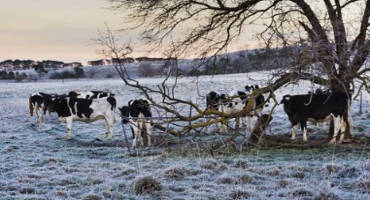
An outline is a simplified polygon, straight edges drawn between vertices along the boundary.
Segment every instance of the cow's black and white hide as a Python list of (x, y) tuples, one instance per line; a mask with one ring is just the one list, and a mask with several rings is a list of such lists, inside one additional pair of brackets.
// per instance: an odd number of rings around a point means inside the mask
[(72, 135), (72, 121), (80, 121), (88, 123), (101, 119), (105, 119), (106, 130), (105, 137), (108, 137), (108, 133), (110, 133), (109, 138), (114, 138), (114, 131), (113, 127), (115, 122), (115, 115), (116, 101), (114, 97), (107, 97), (96, 99), (89, 99), (75, 98), (63, 96), (58, 96), (49, 106), (49, 110), (52, 112), (56, 112), (60, 121), (66, 123), (67, 129), (67, 139), (71, 139)]
[(72, 91), (68, 93), (68, 96), (72, 98), (76, 98), (89, 99), (97, 99), (107, 97), (112, 97), (116, 96), (112, 93), (103, 91), (92, 91), (80, 92)]
[(30, 114), (32, 117), (35, 113), (36, 117), (36, 121), (39, 125), (45, 122), (45, 115), (48, 107), (51, 103), (53, 99), (56, 96), (53, 94), (49, 94), (38, 92), (40, 93), (33, 93), (29, 98), (29, 108)]
[[(248, 104), (251, 98), (247, 95), (249, 95), (254, 91), (260, 88), (259, 87), (258, 85), (248, 85), (246, 86), (245, 87), (245, 92), (243, 91), (237, 91), (230, 94), (232, 95), (220, 95), (219, 105), (219, 111), (222, 112), (230, 114), (239, 112), (243, 110)], [(252, 131), (253, 125), (252, 120), (253, 116), (260, 116), (264, 107), (265, 99), (265, 97), (261, 94), (256, 97), (255, 100), (254, 104), (252, 106), (252, 111), (241, 116), (240, 119), (243, 125), (247, 127), (248, 131)], [(225, 125), (222, 126), (222, 131), (225, 131)], [(238, 123), (240, 118), (236, 118), (236, 122)]]
[(348, 97), (347, 93), (338, 92), (328, 93), (322, 93), (320, 92), (318, 93), (302, 95), (285, 95), (280, 103), (284, 104), (284, 110), (287, 114), (292, 125), (292, 134), (291, 139), (294, 140), (296, 139), (296, 128), (299, 124), (303, 133), (303, 140), (307, 142), (307, 120), (314, 123), (332, 120), (334, 121), (334, 133), (333, 137), (330, 141), (330, 143), (337, 143), (336, 138), (339, 133), (340, 135), (339, 143), (341, 143), (344, 138), (344, 132), (346, 127), (346, 123), (348, 119), (348, 108), (350, 100), (350, 97)]
[[(268, 106), (268, 104), (265, 104), (265, 98), (263, 94), (259, 94), (255, 99), (255, 105), (253, 105), (254, 108), (252, 113), (250, 113), (251, 116), (255, 115), (256, 116), (261, 116), (262, 111), (265, 106)], [(259, 89), (260, 88), (259, 85), (246, 85), (245, 88), (248, 94), (253, 92), (254, 91)]]
[(144, 146), (144, 141), (143, 137), (146, 133), (148, 144), (149, 147), (151, 144), (151, 140), (152, 130), (150, 119), (147, 119), (153, 116), (152, 115), (148, 101), (143, 99), (136, 99), (134, 100), (129, 101), (128, 106), (124, 106), (120, 108), (119, 109), (123, 118), (123, 122), (125, 123), (129, 123), (131, 130), (133, 133), (133, 141), (132, 146), (136, 149), (138, 140), (142, 144), (140, 145)]
[[(231, 95), (224, 94), (220, 94), (219, 96), (218, 111), (229, 114), (237, 113), (243, 110), (247, 104), (248, 102), (247, 93), (242, 91), (238, 91), (231, 93)], [(247, 113), (239, 117), (236, 117), (235, 122), (236, 120), (236, 126), (239, 127), (239, 122), (241, 121), (244, 126), (247, 126), (248, 129), (252, 126), (250, 118), (252, 117), (252, 114)], [(226, 132), (228, 124), (220, 123), (221, 127), (221, 132)], [(248, 117), (248, 124), (246, 125), (246, 117)]]

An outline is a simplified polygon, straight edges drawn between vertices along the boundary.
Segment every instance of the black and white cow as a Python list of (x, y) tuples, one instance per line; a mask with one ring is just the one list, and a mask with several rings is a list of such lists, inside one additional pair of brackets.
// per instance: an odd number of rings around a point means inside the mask
[[(219, 111), (222, 112), (230, 114), (239, 112), (243, 110), (248, 104), (250, 100), (250, 97), (248, 97), (252, 92), (260, 88), (259, 87), (258, 85), (252, 86), (247, 85), (246, 87), (245, 85), (245, 93), (244, 91), (240, 91), (234, 92), (230, 95), (227, 95), (223, 94), (218, 96), (220, 96), (219, 101)], [(242, 124), (246, 125), (245, 124), (247, 118), (247, 128), (250, 132), (252, 129), (252, 117), (255, 116), (260, 116), (264, 107), (265, 99), (265, 97), (261, 94), (255, 98), (255, 102), (252, 106), (252, 111), (240, 117)], [(225, 131), (226, 126), (224, 125), (221, 127), (223, 132), (224, 131)], [(236, 120), (239, 121), (238, 117)]]
[(314, 123), (332, 120), (334, 121), (334, 133), (333, 137), (330, 141), (330, 143), (336, 143), (336, 138), (339, 133), (340, 137), (339, 143), (341, 143), (344, 138), (344, 132), (346, 127), (346, 123), (348, 119), (348, 107), (350, 102), (350, 98), (347, 93), (341, 92), (319, 92), (317, 93), (301, 95), (285, 95), (280, 103), (284, 104), (284, 110), (287, 114), (292, 125), (292, 134), (291, 139), (294, 140), (296, 139), (296, 128), (299, 124), (303, 133), (303, 140), (307, 142), (307, 120)]
[[(233, 92), (229, 95), (225, 94), (219, 94), (213, 91), (209, 92), (206, 96), (206, 109), (217, 110), (217, 111), (229, 114), (236, 113), (242, 111), (248, 103), (249, 101), (248, 95), (255, 90), (259, 89), (258, 85), (253, 86), (245, 85), (245, 91), (239, 91)], [(240, 119), (245, 126), (246, 118), (248, 118), (248, 123), (247, 128), (251, 130), (252, 124), (252, 117), (258, 115), (262, 112), (263, 106), (264, 108), (265, 99), (263, 95), (259, 95), (256, 99), (251, 112), (246, 114), (243, 116), (236, 118), (236, 122), (239, 123)], [(226, 132), (227, 124), (219, 123), (221, 128), (220, 132)]]
[(67, 127), (67, 139), (71, 139), (72, 135), (72, 121), (80, 121), (89, 123), (101, 119), (105, 119), (106, 129), (105, 137), (108, 137), (108, 132), (110, 133), (109, 138), (114, 138), (114, 132), (113, 128), (115, 121), (115, 117), (116, 99), (113, 97), (105, 97), (97, 99), (89, 99), (75, 98), (63, 95), (56, 97), (48, 107), (51, 112), (56, 112), (60, 121), (65, 122)]
[(36, 120), (37, 124), (41, 124), (45, 122), (45, 115), (48, 107), (51, 103), (53, 99), (56, 96), (53, 94), (48, 94), (39, 92), (37, 93), (33, 93), (29, 98), (29, 108), (30, 114), (32, 117), (35, 113), (36, 117)]
[(129, 101), (128, 106), (124, 106), (120, 108), (119, 109), (123, 118), (123, 122), (125, 123), (129, 123), (130, 127), (133, 132), (133, 135), (134, 139), (132, 145), (135, 149), (137, 145), (137, 141), (139, 140), (142, 145), (143, 146), (144, 146), (144, 142), (143, 138), (144, 132), (145, 132), (147, 136), (148, 146), (152, 145), (151, 144), (151, 140), (152, 130), (150, 119), (146, 119), (152, 117), (152, 112), (151, 114), (150, 106), (148, 101), (143, 99), (137, 99)]
[(68, 93), (68, 96), (74, 98), (90, 99), (97, 99), (107, 97), (112, 97), (116, 96), (112, 93), (103, 91), (92, 91), (80, 92), (72, 91)]

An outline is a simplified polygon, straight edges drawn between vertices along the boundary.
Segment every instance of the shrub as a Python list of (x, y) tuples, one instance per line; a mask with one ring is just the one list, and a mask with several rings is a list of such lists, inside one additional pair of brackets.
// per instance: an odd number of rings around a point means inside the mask
[(159, 182), (152, 177), (150, 176), (146, 176), (144, 177), (140, 177), (134, 180), (132, 184), (132, 188), (134, 193), (138, 195), (142, 194), (151, 193), (155, 191), (157, 191), (161, 189), (161, 186)]

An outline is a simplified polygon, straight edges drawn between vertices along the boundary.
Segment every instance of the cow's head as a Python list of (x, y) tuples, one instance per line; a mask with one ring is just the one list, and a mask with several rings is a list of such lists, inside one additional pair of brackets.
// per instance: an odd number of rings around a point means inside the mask
[(212, 91), (211, 92), (207, 94), (206, 99), (207, 110), (208, 109), (215, 109), (215, 111), (218, 107), (219, 102), (220, 98), (219, 94), (215, 93), (217, 92)]
[(289, 115), (291, 112), (292, 114), (291, 100), (291, 96), (289, 95), (285, 95), (281, 101), (280, 104), (284, 104), (284, 111)]
[(225, 105), (230, 101), (229, 96), (226, 94), (221, 94), (219, 99), (221, 100), (219, 100), (220, 102), (221, 103)]
[(289, 103), (289, 102), (291, 98), (291, 96), (289, 95), (284, 95), (280, 103), (281, 104), (285, 104)]
[(129, 121), (128, 116), (129, 118), (130, 113), (130, 109), (129, 106), (121, 106), (123, 107), (119, 108), (122, 118), (123, 117), (122, 121), (124, 122), (122, 123), (128, 123)]
[(253, 90), (253, 86), (247, 85), (246, 84), (245, 89), (248, 93), (252, 91)]
[(52, 102), (54, 97), (57, 95), (53, 94), (50, 94), (42, 93), (40, 92), (41, 97), (42, 95), (44, 105), (43, 110), (45, 115), (47, 110), (49, 113), (49, 115), (51, 111), (48, 108)]

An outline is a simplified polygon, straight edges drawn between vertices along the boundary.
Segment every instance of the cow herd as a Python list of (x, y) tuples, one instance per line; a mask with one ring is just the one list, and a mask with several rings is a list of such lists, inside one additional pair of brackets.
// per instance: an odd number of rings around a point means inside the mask
[[(114, 132), (115, 114), (117, 102), (113, 93), (101, 91), (80, 92), (72, 91), (67, 94), (48, 94), (39, 92), (31, 95), (29, 99), (29, 107), (31, 116), (36, 115), (37, 124), (45, 123), (45, 113), (55, 112), (61, 122), (66, 123), (67, 131), (67, 140), (72, 138), (72, 121), (92, 122), (100, 119), (104, 119), (106, 128), (105, 137), (114, 138)], [(352, 120), (350, 110), (351, 96), (344, 92), (336, 92), (318, 90), (301, 95), (284, 95), (281, 102), (292, 126), (291, 135), (292, 140), (296, 140), (296, 130), (300, 125), (303, 135), (303, 140), (307, 142), (307, 122), (319, 123), (332, 120), (334, 125), (334, 133), (330, 143), (337, 143), (337, 136), (339, 136), (339, 144), (343, 141), (345, 129), (352, 126)], [(264, 107), (268, 106), (267, 99), (262, 93), (251, 99), (251, 94), (255, 91), (261, 88), (257, 85), (252, 86), (246, 85), (243, 91), (237, 91), (230, 94), (221, 94), (214, 91), (209, 92), (206, 97), (206, 110), (213, 110), (228, 114), (239, 113), (249, 106), (248, 112), (235, 118), (238, 128), (240, 120), (250, 133), (252, 129), (252, 117), (261, 115)], [(152, 144), (151, 139), (152, 131), (151, 118), (152, 116), (149, 102), (143, 99), (134, 99), (118, 109), (122, 118), (123, 124), (129, 124), (133, 134), (133, 141), (132, 146), (136, 148), (138, 142), (144, 146), (144, 135), (149, 146)], [(220, 132), (226, 132), (228, 125), (225, 121), (216, 124)]]
[[(344, 92), (333, 92), (329, 90), (324, 90), (318, 89), (314, 92), (309, 92), (308, 94), (298, 95), (284, 95), (280, 103), (283, 104), (285, 113), (287, 114), (292, 126), (291, 135), (291, 140), (296, 140), (296, 130), (299, 125), (302, 131), (304, 141), (307, 142), (307, 121), (311, 122), (315, 124), (332, 120), (334, 125), (333, 137), (331, 138), (330, 143), (342, 143), (344, 138), (344, 133), (347, 126), (352, 129), (352, 121), (350, 105), (351, 105), (351, 94)], [(229, 114), (241, 112), (249, 103), (252, 106), (249, 112), (240, 116), (242, 123), (245, 122), (245, 118), (248, 118), (247, 128), (250, 133), (253, 127), (250, 119), (254, 116), (260, 116), (264, 107), (268, 105), (265, 97), (261, 94), (254, 98), (254, 101), (250, 98), (253, 91), (258, 90), (260, 86), (256, 85), (254, 86), (246, 85), (244, 91), (237, 91), (230, 94), (220, 94), (214, 91), (209, 92), (206, 97), (206, 101), (207, 109), (215, 110)], [(219, 122), (218, 128), (222, 132), (226, 132), (227, 124)], [(239, 122), (238, 116), (235, 123)], [(339, 136), (339, 141), (337, 141), (337, 136)]]
[[(67, 140), (72, 138), (72, 121), (92, 122), (100, 119), (104, 119), (106, 128), (105, 136), (112, 139), (114, 136), (114, 130), (116, 103), (115, 95), (109, 92), (98, 91), (80, 92), (72, 91), (67, 94), (48, 94), (39, 92), (31, 95), (29, 99), (30, 116), (36, 115), (37, 123), (40, 124), (45, 122), (45, 116), (46, 112), (55, 112), (58, 116), (59, 121), (66, 123), (67, 131)], [(142, 131), (144, 127), (150, 137), (151, 133), (151, 127), (149, 121), (145, 120), (145, 117), (151, 115), (148, 101), (139, 99), (140, 100), (134, 100), (133, 103), (129, 102), (128, 106), (123, 106), (120, 110), (122, 116), (128, 119), (123, 121), (127, 123), (130, 122), (132, 128), (134, 141), (133, 146), (136, 147), (136, 140), (142, 140)], [(135, 119), (130, 119), (129, 116), (133, 116), (138, 117), (145, 116), (144, 118), (139, 120)]]

